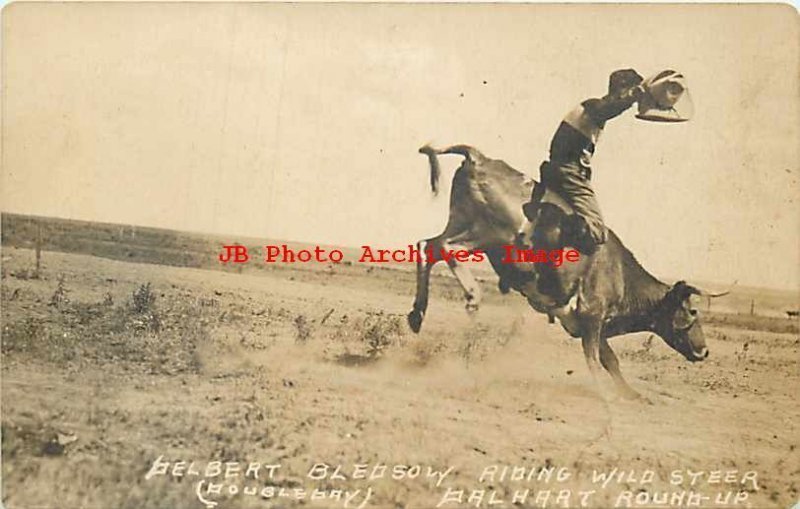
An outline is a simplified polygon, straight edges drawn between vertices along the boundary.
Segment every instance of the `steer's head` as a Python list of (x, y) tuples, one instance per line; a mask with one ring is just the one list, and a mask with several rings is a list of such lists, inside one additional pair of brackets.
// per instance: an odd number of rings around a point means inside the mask
[(665, 340), (669, 346), (680, 353), (687, 359), (692, 362), (705, 360), (709, 354), (699, 319), (697, 310), (693, 308), (690, 299), (691, 295), (709, 295), (683, 281), (679, 281), (670, 288), (658, 307), (654, 319), (654, 331)]

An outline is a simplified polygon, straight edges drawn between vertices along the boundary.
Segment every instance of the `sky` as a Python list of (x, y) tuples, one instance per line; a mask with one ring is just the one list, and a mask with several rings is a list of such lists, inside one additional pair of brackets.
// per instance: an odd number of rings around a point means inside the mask
[(534, 177), (562, 116), (580, 101), (603, 94), (611, 70), (633, 67), (646, 76), (671, 67), (686, 75), (696, 112), (691, 122), (665, 125), (635, 120), (632, 111), (608, 123), (595, 154), (593, 183), (607, 223), (653, 274), (683, 278), (793, 289), (800, 287), (800, 242), (798, 16), (788, 5), (261, 4), (63, 3), (13, 3), (2, 10), (3, 92), (2, 211), (195, 231), (345, 245), (402, 246), (440, 233), (447, 219), (449, 182), (459, 158), (444, 158), (443, 192), (435, 199), (429, 191), (427, 159), (416, 152), (422, 144), (468, 143)]

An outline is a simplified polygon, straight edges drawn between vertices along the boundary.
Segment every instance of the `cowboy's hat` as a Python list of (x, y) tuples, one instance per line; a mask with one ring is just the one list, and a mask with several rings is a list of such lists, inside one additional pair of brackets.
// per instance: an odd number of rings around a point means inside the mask
[(688, 89), (685, 77), (681, 74), (672, 70), (665, 70), (645, 80), (642, 85), (645, 92), (638, 102), (638, 113), (635, 117), (644, 120), (662, 122), (681, 122), (689, 120), (694, 112), (693, 104)]

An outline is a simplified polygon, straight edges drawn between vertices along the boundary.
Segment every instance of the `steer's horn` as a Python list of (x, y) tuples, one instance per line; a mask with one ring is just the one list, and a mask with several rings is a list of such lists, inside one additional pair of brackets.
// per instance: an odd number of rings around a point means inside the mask
[[(692, 293), (701, 296), (711, 298), (721, 297), (727, 295), (731, 293), (731, 289), (729, 289), (723, 292), (717, 293), (713, 293), (702, 290), (695, 287), (691, 287)], [(731, 284), (731, 288), (736, 285), (738, 281), (733, 281), (735, 283)]]
[(712, 298), (721, 297), (729, 294), (730, 292), (731, 291), (726, 291), (718, 293), (711, 293), (698, 289), (697, 290), (696, 287), (692, 293), (700, 296)]

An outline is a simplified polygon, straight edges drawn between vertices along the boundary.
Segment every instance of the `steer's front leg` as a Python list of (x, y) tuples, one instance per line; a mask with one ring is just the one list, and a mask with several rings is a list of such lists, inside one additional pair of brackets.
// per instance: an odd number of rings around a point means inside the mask
[(601, 325), (600, 320), (592, 318), (587, 320), (583, 320), (582, 333), (582, 344), (584, 355), (592, 376), (596, 378), (600, 372), (600, 360), (599, 362)]
[(607, 399), (606, 395), (607, 391), (603, 389), (601, 380), (602, 372), (600, 361), (600, 351), (602, 324), (599, 319), (593, 317), (582, 320), (583, 323), (581, 328), (582, 334), (582, 345), (585, 358), (588, 366), (593, 378), (595, 385), (603, 398)]
[(607, 337), (600, 337), (600, 360), (604, 368), (608, 371), (615, 383), (617, 391), (626, 399), (638, 399), (643, 401), (647, 401), (638, 393), (628, 385), (621, 373), (618, 360), (615, 354), (608, 343)]

